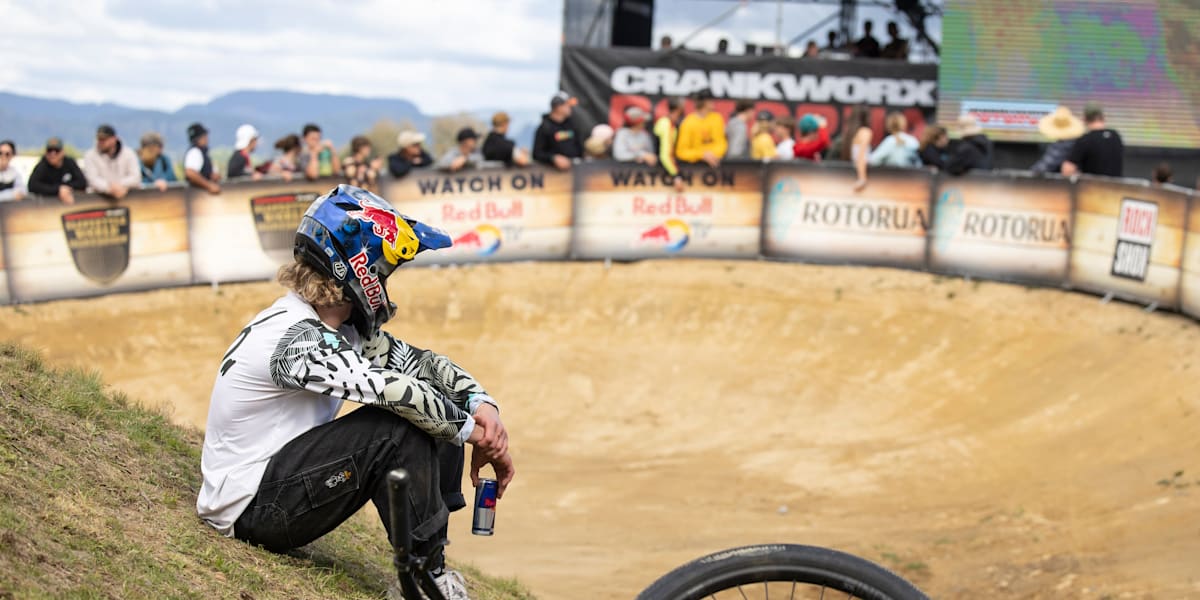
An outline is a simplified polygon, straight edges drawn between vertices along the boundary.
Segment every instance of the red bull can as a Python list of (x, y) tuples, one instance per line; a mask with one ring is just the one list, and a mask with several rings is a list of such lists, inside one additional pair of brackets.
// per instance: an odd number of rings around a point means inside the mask
[(473, 535), (490, 536), (494, 534), (495, 509), (497, 500), (498, 485), (496, 479), (480, 478), (479, 485), (476, 489), (472, 531)]

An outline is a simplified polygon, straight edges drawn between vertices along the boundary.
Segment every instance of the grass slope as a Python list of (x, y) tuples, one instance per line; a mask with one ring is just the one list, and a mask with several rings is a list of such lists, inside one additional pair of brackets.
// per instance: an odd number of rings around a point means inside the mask
[[(12, 345), (0, 345), (0, 598), (234, 598), (242, 600), (277, 598), (383, 598), (390, 569), (390, 550), (378, 519), (362, 512), (331, 534), (287, 556), (273, 554), (217, 534), (195, 517), (194, 503), (199, 483), (201, 433), (171, 424), (163, 415), (140, 408), (120, 394), (106, 392), (98, 374), (48, 369), (38, 355)], [(471, 584), (473, 596), (480, 599), (531, 598), (516, 581), (489, 579), (474, 569), (460, 565)]]

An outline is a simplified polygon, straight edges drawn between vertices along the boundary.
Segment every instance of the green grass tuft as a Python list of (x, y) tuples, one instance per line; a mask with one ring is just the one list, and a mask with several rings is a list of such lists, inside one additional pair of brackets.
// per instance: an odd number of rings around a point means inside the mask
[[(377, 518), (361, 512), (333, 533), (288, 555), (277, 555), (219, 535), (196, 518), (194, 504), (200, 482), (201, 432), (172, 424), (163, 414), (141, 408), (121, 394), (106, 391), (99, 373), (48, 368), (38, 354), (0, 342), (0, 498), (0, 591), (0, 598), (229, 598), (263, 600), (275, 598), (317, 598), (382, 599), (392, 573), (390, 549)], [(464, 570), (475, 598), (489, 600), (533, 597), (515, 580), (489, 578), (468, 565)]]

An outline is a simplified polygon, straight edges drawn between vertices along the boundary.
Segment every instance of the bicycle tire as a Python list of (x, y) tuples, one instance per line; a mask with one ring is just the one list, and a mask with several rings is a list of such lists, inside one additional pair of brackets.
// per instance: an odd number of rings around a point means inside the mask
[(846, 553), (819, 547), (790, 544), (767, 544), (741, 547), (717, 552), (687, 563), (661, 577), (638, 596), (636, 600), (696, 600), (751, 584), (770, 582), (790, 582), (819, 585), (867, 600), (928, 600), (927, 596), (906, 580), (880, 565)]

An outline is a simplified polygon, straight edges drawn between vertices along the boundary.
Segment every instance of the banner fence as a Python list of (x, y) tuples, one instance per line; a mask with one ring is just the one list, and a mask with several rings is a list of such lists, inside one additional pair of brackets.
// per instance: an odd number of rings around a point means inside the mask
[[(820, 263), (879, 265), (1079, 290), (1177, 310), (1200, 319), (1200, 198), (1194, 190), (1123, 179), (1035, 177), (1022, 173), (985, 173), (953, 178), (922, 170), (872, 169), (867, 187), (855, 191), (853, 170), (840, 164), (729, 162), (716, 169), (684, 167), (685, 191), (677, 192), (658, 170), (628, 163), (588, 162), (568, 172), (540, 169), (485, 170), (451, 174), (430, 171), (383, 183), (382, 192), (400, 211), (446, 230), (455, 241), (453, 248), (417, 257), (416, 265), (530, 260), (601, 259), (632, 260), (663, 257), (766, 258)], [(69, 207), (50, 198), (0, 204), (0, 304), (84, 297), (193, 284), (267, 280), (291, 258), (293, 234), (308, 204), (341, 182), (326, 180), (227, 183), (218, 195), (192, 189), (140, 190), (119, 201), (83, 194)]]

